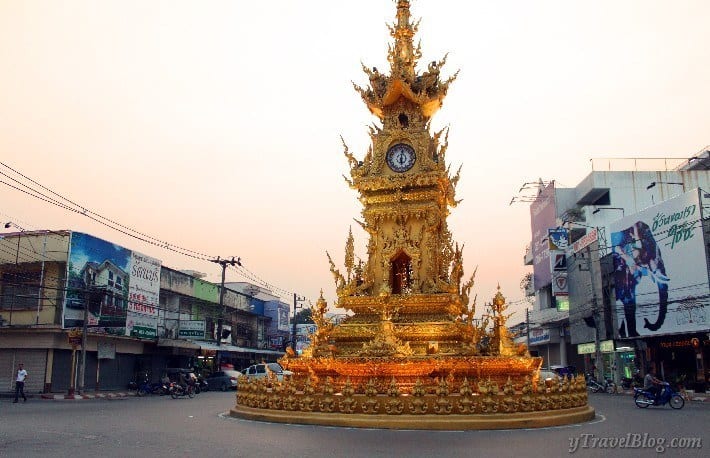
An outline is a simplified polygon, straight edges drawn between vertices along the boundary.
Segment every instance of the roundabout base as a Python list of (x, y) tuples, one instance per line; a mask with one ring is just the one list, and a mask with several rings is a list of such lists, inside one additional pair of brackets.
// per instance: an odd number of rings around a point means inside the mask
[(237, 418), (278, 423), (363, 428), (410, 430), (483, 430), (506, 429), (540, 428), (573, 424), (591, 421), (595, 416), (595, 410), (590, 406), (544, 411), (503, 414), (457, 415), (384, 415), (352, 414), (322, 413), (256, 409), (238, 405), (230, 410), (230, 416)]

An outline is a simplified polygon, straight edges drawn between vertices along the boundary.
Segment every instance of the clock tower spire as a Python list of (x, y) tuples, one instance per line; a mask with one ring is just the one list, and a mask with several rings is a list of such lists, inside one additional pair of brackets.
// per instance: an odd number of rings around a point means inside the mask
[[(455, 351), (461, 343), (455, 318), (466, 312), (472, 280), (462, 285), (462, 248), (453, 242), (446, 221), (450, 207), (456, 206), (455, 189), (459, 174), (451, 176), (445, 158), (448, 140), (448, 128), (431, 134), (430, 119), (440, 107), (456, 74), (444, 80), (440, 74), (446, 59), (431, 62), (424, 71), (417, 71), (421, 48), (412, 44), (419, 24), (411, 21), (409, 0), (396, 0), (396, 21), (389, 27), (393, 42), (388, 47), (389, 74), (363, 66), (370, 85), (355, 88), (377, 121), (370, 129), (371, 145), (362, 160), (356, 159), (345, 144), (345, 154), (350, 164), (349, 185), (358, 192), (363, 207), (360, 225), (370, 236), (367, 247), (367, 259), (355, 275), (343, 277), (330, 259), (340, 306), (378, 324), (387, 316), (387, 329), (396, 331), (408, 345), (404, 352), (425, 353), (428, 343), (439, 342), (446, 351)], [(335, 342), (343, 351), (368, 352), (374, 347), (363, 346), (362, 336), (343, 335), (346, 327), (334, 331)], [(399, 322), (419, 322), (425, 315), (436, 322), (426, 335), (408, 335)], [(351, 243), (346, 249), (346, 259), (352, 250)]]

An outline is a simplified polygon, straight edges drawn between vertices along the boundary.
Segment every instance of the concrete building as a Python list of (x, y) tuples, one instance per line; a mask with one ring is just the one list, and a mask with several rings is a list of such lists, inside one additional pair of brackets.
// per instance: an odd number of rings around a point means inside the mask
[[(81, 332), (86, 316), (87, 328), (83, 386), (87, 389), (125, 389), (129, 381), (143, 376), (156, 381), (167, 367), (194, 367), (199, 371), (213, 370), (218, 351), (222, 362), (241, 368), (261, 359), (274, 360), (284, 353), (269, 349), (265, 333), (273, 318), (256, 312), (251, 304), (257, 299), (240, 291), (225, 288), (223, 307), (219, 307), (220, 285), (204, 281), (194, 272), (186, 273), (163, 266), (161, 261), (87, 234), (70, 231), (22, 231), (0, 234), (0, 391), (12, 391), (14, 370), (21, 361), (30, 374), (26, 387), (27, 392), (62, 392), (79, 387)], [(216, 333), (217, 318), (224, 318), (224, 330), (218, 344)]]
[[(710, 174), (705, 164), (710, 162), (706, 153), (687, 160), (668, 160), (618, 159), (592, 162), (593, 171), (574, 188), (559, 188), (555, 182), (539, 184), (531, 202), (531, 243), (525, 253), (525, 264), (534, 266), (533, 279), (528, 286), (536, 304), (530, 315), (530, 349), (545, 359), (544, 365), (575, 365), (580, 369), (597, 371), (597, 375), (618, 379), (630, 376), (636, 368), (644, 371), (650, 363), (670, 380), (700, 385), (707, 383), (709, 318), (708, 307), (708, 249), (706, 201), (710, 196)], [(684, 242), (693, 237), (696, 247), (679, 258), (679, 237)], [(673, 272), (661, 273), (658, 261), (667, 269), (673, 263)], [(696, 279), (692, 286), (682, 283), (691, 276)], [(645, 238), (640, 233), (645, 229), (649, 235)], [(653, 240), (652, 246), (642, 240)], [(681, 318), (684, 310), (689, 318)], [(655, 302), (648, 299), (655, 294)]]

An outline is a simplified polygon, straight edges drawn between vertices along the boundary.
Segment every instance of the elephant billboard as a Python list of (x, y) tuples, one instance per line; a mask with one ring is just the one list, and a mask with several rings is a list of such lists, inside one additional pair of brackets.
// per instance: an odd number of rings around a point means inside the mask
[(616, 308), (620, 338), (704, 331), (709, 327), (707, 306), (710, 293), (708, 285), (708, 272), (701, 216), (701, 206), (697, 188), (610, 224)]

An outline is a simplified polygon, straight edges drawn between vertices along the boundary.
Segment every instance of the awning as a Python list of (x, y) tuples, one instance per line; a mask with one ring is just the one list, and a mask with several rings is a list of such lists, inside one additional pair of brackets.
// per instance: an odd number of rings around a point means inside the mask
[(200, 346), (191, 341), (179, 339), (175, 339), (159, 338), (157, 344), (158, 347), (164, 347), (181, 348), (197, 350), (200, 349)]
[(235, 345), (217, 345), (211, 342), (194, 342), (200, 349), (226, 352), (243, 353), (253, 353), (275, 355), (282, 355), (285, 353), (281, 351), (268, 350), (234, 346)]

